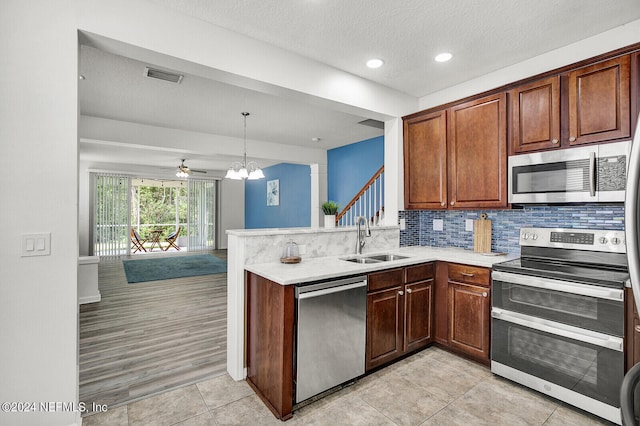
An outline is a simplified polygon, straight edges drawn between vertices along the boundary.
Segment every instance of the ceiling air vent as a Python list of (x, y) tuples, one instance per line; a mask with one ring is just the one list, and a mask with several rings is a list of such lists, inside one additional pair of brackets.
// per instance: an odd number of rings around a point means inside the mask
[(145, 67), (145, 76), (147, 77), (154, 78), (175, 83), (180, 83), (184, 76), (182, 75), (148, 67)]
[(372, 119), (368, 119), (361, 121), (357, 124), (360, 124), (380, 129), (384, 129), (384, 123), (381, 121), (376, 120)]

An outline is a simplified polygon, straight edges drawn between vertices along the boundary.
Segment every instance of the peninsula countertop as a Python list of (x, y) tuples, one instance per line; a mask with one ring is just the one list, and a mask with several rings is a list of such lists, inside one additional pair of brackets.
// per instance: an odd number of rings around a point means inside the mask
[(485, 267), (489, 268), (495, 263), (517, 258), (517, 254), (498, 255), (477, 253), (473, 251), (459, 248), (448, 248), (417, 246), (405, 247), (373, 252), (366, 252), (359, 256), (368, 256), (382, 253), (406, 256), (406, 258), (382, 262), (361, 264), (347, 261), (343, 259), (356, 256), (355, 254), (349, 255), (303, 258), (299, 264), (287, 264), (276, 262), (244, 265), (245, 270), (249, 271), (282, 285), (297, 284), (360, 274), (433, 261), (443, 261)]

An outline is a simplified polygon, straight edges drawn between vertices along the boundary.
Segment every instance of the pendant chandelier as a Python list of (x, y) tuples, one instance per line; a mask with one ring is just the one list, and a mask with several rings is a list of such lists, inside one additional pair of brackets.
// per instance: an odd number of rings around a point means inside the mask
[(232, 163), (225, 176), (225, 178), (237, 180), (242, 180), (246, 179), (251, 180), (257, 180), (265, 177), (262, 171), (255, 161), (247, 162), (246, 145), (246, 123), (247, 117), (251, 114), (248, 112), (243, 112), (241, 113), (244, 118), (244, 155), (242, 163), (238, 162)]

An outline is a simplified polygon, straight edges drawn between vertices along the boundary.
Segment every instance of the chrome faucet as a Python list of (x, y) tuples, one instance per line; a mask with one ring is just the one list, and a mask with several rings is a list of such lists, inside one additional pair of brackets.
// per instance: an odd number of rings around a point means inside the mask
[[(370, 237), (371, 233), (368, 220), (365, 216), (356, 216), (357, 232), (356, 253), (360, 255), (365, 244), (365, 237)], [(365, 226), (365, 229), (360, 228), (363, 222)]]

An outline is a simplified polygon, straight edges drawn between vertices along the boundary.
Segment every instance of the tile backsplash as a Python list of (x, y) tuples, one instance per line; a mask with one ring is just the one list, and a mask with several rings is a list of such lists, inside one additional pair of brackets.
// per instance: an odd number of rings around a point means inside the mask
[[(526, 206), (517, 209), (505, 210), (410, 210), (399, 212), (399, 219), (405, 219), (406, 230), (400, 230), (400, 246), (412, 246), (416, 245), (473, 249), (473, 231), (465, 231), (466, 219), (475, 220), (483, 213), (487, 214), (487, 219), (492, 220), (492, 251), (498, 252), (519, 253), (519, 228), (524, 227), (554, 227), (584, 229), (624, 230), (624, 206), (620, 204), (587, 204), (585, 205), (541, 206)], [(442, 231), (434, 231), (434, 219), (442, 220), (443, 226)]]

